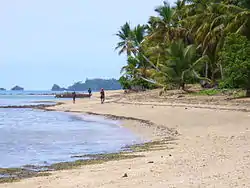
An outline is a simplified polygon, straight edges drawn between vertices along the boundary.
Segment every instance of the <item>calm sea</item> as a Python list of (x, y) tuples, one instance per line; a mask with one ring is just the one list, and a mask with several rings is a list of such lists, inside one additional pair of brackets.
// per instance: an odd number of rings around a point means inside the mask
[[(72, 156), (88, 154), (107, 153), (120, 151), (122, 147), (141, 142), (142, 140), (127, 129), (120, 126), (120, 122), (108, 120), (100, 117), (98, 117), (60, 112), (43, 111), (24, 108), (0, 108), (0, 168), (15, 167), (20, 167), (26, 165), (47, 165), (58, 162), (73, 160)], [(55, 100), (54, 95), (39, 95), (41, 94), (50, 93), (46, 91), (41, 92), (35, 91), (37, 92), (6, 92), (0, 91), (0, 106), (17, 105), (25, 105), (47, 103)]]

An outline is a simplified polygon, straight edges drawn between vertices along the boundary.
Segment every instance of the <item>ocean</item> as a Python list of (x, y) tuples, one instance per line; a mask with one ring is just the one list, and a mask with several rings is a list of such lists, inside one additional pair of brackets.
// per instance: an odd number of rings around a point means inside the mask
[(46, 104), (52, 104), (56, 100), (53, 95), (41, 95), (50, 93), (47, 91), (14, 92), (6, 91), (0, 91), (0, 168), (4, 168), (21, 167), (27, 165), (46, 166), (55, 163), (73, 160), (72, 156), (90, 154), (108, 153), (119, 152), (125, 146), (143, 142), (129, 130), (121, 126), (119, 121), (108, 120), (104, 118), (100, 117), (62, 112), (48, 111), (39, 110), (28, 108), (2, 108), (5, 106), (12, 106)]

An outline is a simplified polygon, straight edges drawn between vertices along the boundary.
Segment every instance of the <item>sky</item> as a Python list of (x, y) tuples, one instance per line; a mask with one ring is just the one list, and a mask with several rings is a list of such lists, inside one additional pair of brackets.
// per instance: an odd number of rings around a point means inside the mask
[[(163, 0), (128, 0), (124, 1), (114, 0), (99, 1), (87, 0), (8, 0), (4, 1), (0, 1), (0, 87), (9, 89), (16, 85), (23, 87), (27, 90), (47, 90), (51, 88), (54, 83), (64, 87), (71, 85), (75, 82), (80, 81), (85, 81), (86, 78), (119, 78), (121, 68), (126, 62), (125, 56), (119, 56), (114, 49), (118, 40), (114, 34), (119, 30), (120, 26), (127, 21), (132, 25), (142, 24), (146, 23), (150, 15), (155, 15), (154, 8), (162, 4)], [(170, 3), (172, 4), (175, 0), (171, 0)]]

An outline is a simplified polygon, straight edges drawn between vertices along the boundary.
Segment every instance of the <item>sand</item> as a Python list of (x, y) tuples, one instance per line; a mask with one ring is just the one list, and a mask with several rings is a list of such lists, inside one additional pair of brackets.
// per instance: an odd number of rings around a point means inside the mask
[[(85, 99), (77, 100), (75, 105), (70, 101), (65, 104), (53, 107), (53, 110), (64, 111), (71, 111), (81, 113), (95, 113), (101, 115), (109, 115), (134, 118), (151, 121), (153, 125), (149, 126), (134, 120), (124, 120), (122, 124), (136, 133), (148, 139), (155, 140), (167, 137), (171, 134), (177, 139), (169, 145), (169, 149), (163, 150), (142, 152), (146, 157), (119, 161), (113, 161), (102, 164), (81, 167), (77, 169), (52, 172), (54, 173), (50, 176), (25, 179), (19, 182), (6, 184), (0, 184), (0, 188), (100, 188), (115, 188), (119, 187), (126, 188), (146, 188), (150, 187), (159, 188), (183, 188), (192, 187), (196, 188), (201, 187), (207, 188), (250, 187), (250, 113), (242, 111), (243, 108), (247, 108), (246, 105), (229, 106), (224, 104), (219, 105), (209, 104), (180, 104), (176, 101), (157, 100), (148, 93), (143, 94), (142, 96), (134, 95), (129, 95), (124, 97), (121, 91), (107, 92), (107, 100), (105, 104), (100, 104), (99, 97), (97, 93), (90, 99)], [(157, 129), (157, 126), (166, 128), (166, 130)], [(126, 172), (128, 177), (122, 177)], [(145, 100), (138, 100), (143, 97)]]

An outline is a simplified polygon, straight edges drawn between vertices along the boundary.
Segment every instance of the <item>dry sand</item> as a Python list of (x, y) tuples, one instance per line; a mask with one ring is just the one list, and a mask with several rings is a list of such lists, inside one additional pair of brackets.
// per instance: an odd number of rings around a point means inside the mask
[[(101, 164), (81, 167), (77, 169), (53, 172), (52, 176), (26, 179), (16, 183), (5, 184), (1, 184), (0, 188), (81, 188), (85, 187), (90, 188), (115, 188), (119, 187), (126, 188), (146, 188), (150, 187), (159, 188), (183, 188), (192, 187), (196, 188), (201, 187), (207, 188), (250, 187), (250, 112), (234, 111), (230, 109), (240, 109), (239, 105), (227, 107), (221, 106), (185, 104), (178, 105), (172, 102), (170, 104), (162, 100), (157, 100), (150, 97), (150, 93), (145, 93), (142, 101), (136, 96), (124, 97), (120, 92), (107, 92), (107, 100), (105, 104), (100, 104), (98, 95), (94, 95), (92, 99), (85, 99), (77, 100), (75, 105), (70, 101), (63, 105), (53, 107), (54, 110), (87, 113), (91, 112), (102, 115), (111, 115), (136, 118), (141, 119), (148, 120), (159, 126), (166, 127), (168, 131), (156, 129), (155, 125), (149, 126), (145, 126), (137, 121), (125, 120), (124, 125), (139, 134), (147, 138), (158, 139), (168, 135), (171, 129), (175, 133), (178, 131), (177, 141), (172, 143), (170, 149), (158, 151), (153, 151), (143, 152), (147, 157), (118, 161), (114, 161)], [(128, 177), (123, 178), (124, 173), (127, 173)], [(154, 163), (147, 163), (152, 160)]]

